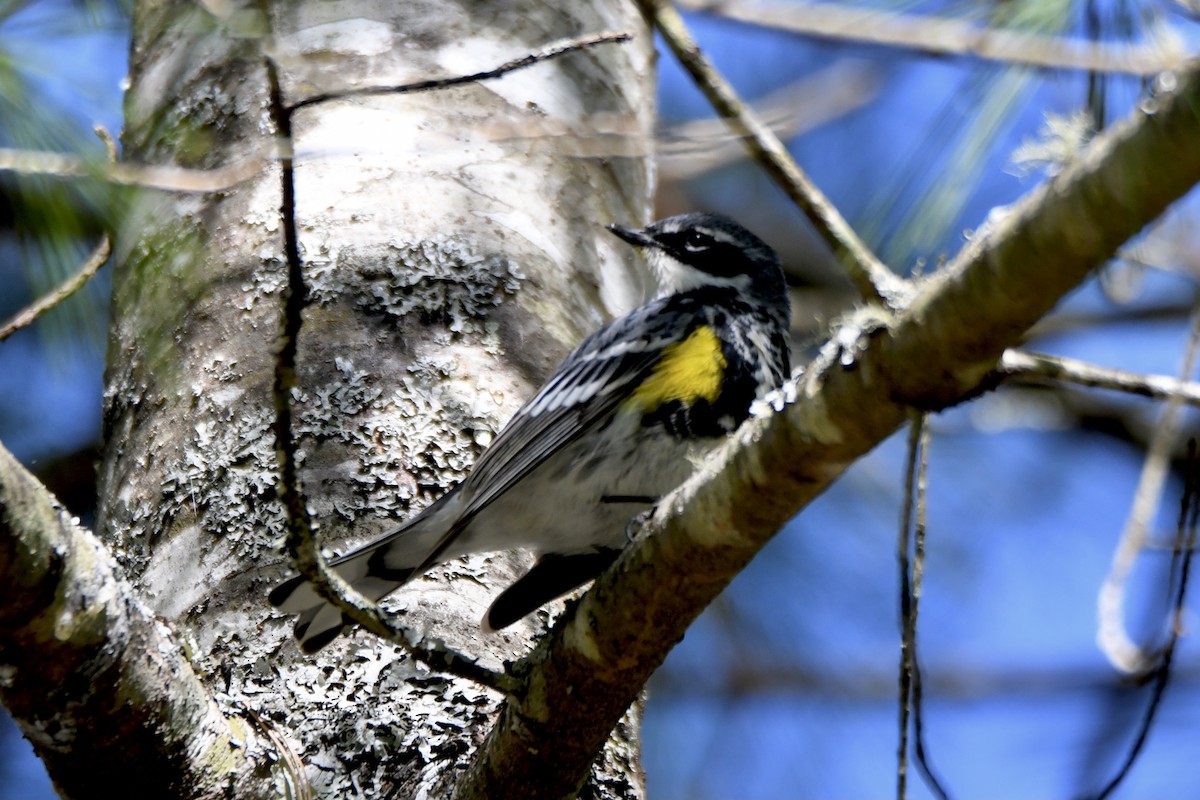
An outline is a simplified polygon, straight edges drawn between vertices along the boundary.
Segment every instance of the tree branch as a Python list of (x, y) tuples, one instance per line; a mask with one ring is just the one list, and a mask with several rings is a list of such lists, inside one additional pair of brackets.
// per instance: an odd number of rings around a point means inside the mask
[(899, 741), (897, 779), (897, 799), (907, 798), (909, 726), (911, 720), (916, 763), (930, 792), (940, 800), (949, 800), (949, 794), (933, 770), (925, 745), (924, 726), (923, 677), (917, 642), (919, 610), (925, 564), (925, 547), (927, 524), (927, 487), (929, 450), (931, 437), (927, 413), (915, 412), (911, 415), (908, 460), (905, 478), (905, 499), (903, 507), (898, 556), (900, 575), (901, 636)]
[(429, 645), (416, 632), (398, 624), (375, 603), (370, 601), (329, 568), (320, 552), (298, 473), (297, 443), (293, 430), (292, 395), (299, 390), (296, 374), (296, 356), (307, 292), (300, 255), (296, 218), (292, 120), (294, 108), (284, 105), (276, 62), (266, 58), (271, 114), (284, 150), (281, 156), (281, 211), (287, 280), (284, 290), (281, 329), (277, 340), (273, 389), (276, 453), (280, 469), (279, 493), (286, 512), (286, 544), (294, 565), (312, 584), (322, 598), (332, 603), (357, 624), (384, 638), (401, 644), (413, 656), (434, 669), (471, 680), (489, 688), (510, 692), (517, 686), (508, 676), (489, 670), (470, 658), (447, 647)]
[(1188, 445), (1189, 452), (1184, 494), (1182, 498), (1170, 568), (1168, 572), (1167, 589), (1171, 601), (1166, 642), (1155, 656), (1157, 662), (1145, 677), (1152, 683), (1150, 700), (1137, 727), (1137, 732), (1124, 760), (1116, 773), (1095, 796), (1093, 800), (1106, 800), (1123, 783), (1142, 752), (1155, 720), (1172, 673), (1172, 666), (1178, 640), (1184, 629), (1184, 614), (1191, 564), (1197, 541), (1197, 525), (1200, 514), (1200, 471), (1196, 453), (1196, 443), (1193, 439)]
[(0, 341), (3, 341), (19, 330), (32, 324), (43, 314), (65, 300), (85, 285), (107, 261), (111, 252), (110, 237), (105, 233), (76, 273), (65, 280), (49, 294), (41, 298), (20, 311), (0, 326)]
[(271, 761), (260, 756), (275, 749), (240, 719), (225, 715), (200, 681), (170, 632), (142, 605), (103, 545), (66, 513), (40, 484), (0, 445), (0, 697), (33, 745), (63, 797), (95, 797), (99, 787), (118, 787), (121, 795), (148, 797), (216, 797), (228, 791), (240, 798), (275, 797), (274, 770), (261, 767)]
[[(1129, 514), (1114, 552), (1111, 564), (1097, 597), (1097, 644), (1113, 666), (1129, 673), (1141, 672), (1154, 656), (1136, 643), (1127, 628), (1125, 602), (1129, 579), (1138, 558), (1147, 546), (1153, 521), (1160, 504), (1170, 465), (1171, 453), (1179, 438), (1182, 404), (1185, 398), (1178, 394), (1171, 397), (1161, 410), (1149, 443)], [(1188, 338), (1179, 370), (1180, 383), (1195, 372), (1197, 358), (1200, 354), (1200, 304), (1193, 309)]]
[(319, 550), (299, 478), (292, 410), (293, 394), (299, 390), (296, 374), (296, 356), (307, 292), (300, 255), (296, 216), (292, 119), (296, 110), (323, 102), (351, 97), (422, 92), (495, 79), (524, 68), (600, 44), (626, 42), (632, 37), (626, 32), (610, 31), (553, 42), (540, 50), (510, 60), (494, 68), (471, 74), (424, 80), (402, 85), (378, 86), (315, 95), (289, 105), (284, 100), (277, 64), (269, 55), (265, 60), (271, 116), (281, 143), (281, 212), (287, 280), (284, 290), (282, 324), (276, 347), (273, 393), (275, 412), (276, 451), (280, 472), (280, 498), (286, 510), (287, 533), (286, 542), (293, 564), (313, 585), (321, 597), (341, 610), (349, 619), (377, 635), (401, 644), (412, 656), (432, 668), (507, 694), (520, 690), (520, 683), (505, 673), (491, 671), (473, 659), (441, 643), (434, 644), (399, 623), (328, 568)]
[(147, 166), (125, 163), (98, 164), (91, 159), (76, 155), (51, 152), (0, 148), (0, 171), (60, 178), (84, 178), (91, 177), (120, 185), (127, 185), (188, 193), (203, 193), (227, 190), (259, 174), (267, 160), (265, 155), (257, 154), (225, 167), (209, 170), (167, 166)]
[(1047, 69), (1065, 69), (1149, 76), (1186, 66), (1186, 55), (1177, 47), (1169, 49), (1162, 43), (1140, 45), (1124, 42), (1111, 44), (1036, 35), (1028, 32), (987, 27), (964, 20), (929, 15), (903, 14), (881, 9), (856, 8), (834, 3), (776, 3), (739, 0), (678, 0), (688, 10), (717, 14), (731, 20), (811, 37), (843, 42), (901, 48), (927, 54), (962, 56)]
[(1000, 361), (998, 371), (1009, 377), (1037, 377), (1091, 387), (1108, 389), (1160, 400), (1174, 400), (1191, 405), (1200, 405), (1200, 383), (1161, 375), (1149, 375), (1095, 365), (1076, 359), (1029, 352), (1013, 349), (1005, 352)]
[(427, 79), (407, 84), (374, 86), (323, 93), (304, 98), (288, 106), (289, 113), (305, 107), (333, 100), (355, 97), (410, 93), (441, 89), (498, 78), (518, 70), (601, 44), (627, 42), (633, 37), (625, 31), (606, 31), (600, 33), (571, 38), (552, 43), (539, 50), (510, 60), (494, 68), (466, 75)]
[(778, 412), (751, 419), (708, 463), (706, 468), (660, 504), (654, 518), (621, 557), (561, 619), (539, 648), (517, 667), (531, 688), (524, 696), (511, 698), (460, 786), (461, 797), (486, 797), (492, 785), (531, 789), (525, 796), (564, 796), (573, 790), (611, 727), (694, 619), (788, 520), (821, 493), (850, 464), (895, 431), (914, 407), (937, 408), (960, 402), (985, 389), (1004, 350), (1090, 272), (1200, 180), (1200, 73), (1193, 69), (1151, 116), (1140, 112), (1096, 139), (1075, 163), (1020, 202), (989, 233), (974, 240), (942, 272), (923, 282), (910, 305), (890, 319), (856, 317), (847, 322), (808, 370), (774, 399)]

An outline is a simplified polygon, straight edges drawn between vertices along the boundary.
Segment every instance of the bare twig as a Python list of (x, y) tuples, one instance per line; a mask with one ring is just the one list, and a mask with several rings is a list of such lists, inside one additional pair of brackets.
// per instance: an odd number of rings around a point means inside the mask
[(1149, 676), (1153, 682), (1151, 697), (1125, 760), (1112, 779), (1094, 796), (1094, 800), (1106, 800), (1120, 785), (1128, 775), (1145, 745), (1169, 681), (1175, 650), (1183, 625), (1183, 613), (1192, 560), (1197, 540), (1197, 523), (1200, 516), (1200, 462), (1197, 458), (1195, 439), (1188, 442), (1189, 455), (1185, 487), (1178, 519), (1175, 546), (1168, 575), (1168, 593), (1172, 600), (1167, 639), (1158, 656), (1158, 662)]
[(917, 646), (917, 621), (919, 601), (923, 585), (927, 523), (927, 496), (929, 453), (931, 438), (931, 429), (926, 418), (917, 441), (920, 453), (917, 469), (915, 533), (913, 568), (913, 591), (911, 637), (909, 644), (911, 659), (913, 720), (916, 756), (916, 762), (929, 789), (942, 800), (948, 800), (948, 793), (934, 772), (925, 745), (923, 703), (923, 688), (924, 684)]
[[(265, 154), (256, 154), (233, 165), (213, 170), (197, 170), (169, 167), (155, 167), (115, 164), (101, 167), (80, 156), (46, 152), (0, 148), (0, 171), (68, 178), (94, 176), (113, 183), (184, 192), (210, 192), (228, 189), (258, 174), (267, 160)], [(491, 69), (472, 74), (425, 80), (403, 85), (376, 86), (322, 93), (300, 100), (285, 109), (290, 114), (298, 109), (329, 101), (353, 97), (417, 92), (444, 88), (501, 77), (514, 71), (604, 43), (624, 42), (633, 38), (629, 32), (609, 31), (555, 42), (538, 51), (511, 60)]]
[(622, 31), (607, 31), (599, 33), (557, 41), (538, 51), (515, 58), (491, 69), (468, 75), (429, 79), (401, 85), (374, 86), (321, 93), (298, 101), (288, 107), (289, 112), (320, 103), (353, 97), (408, 93), (439, 89), (497, 78), (532, 65), (604, 43), (628, 42), (632, 37), (630, 33)]
[(93, 127), (93, 131), (100, 140), (104, 146), (107, 159), (110, 164), (116, 164), (118, 160), (118, 150), (116, 141), (108, 130), (103, 126), (98, 124)]
[[(15, 332), (31, 324), (44, 313), (64, 301), (85, 285), (107, 261), (111, 253), (111, 236), (106, 232), (76, 273), (64, 281), (49, 294), (20, 311), (0, 327), (0, 341), (5, 340)], [(105, 147), (109, 164), (115, 164), (117, 157), (116, 143), (104, 126), (96, 125), (93, 130)]]
[(1119, 73), (1148, 76), (1186, 66), (1187, 54), (1177, 47), (1169, 47), (1161, 43), (1138, 45), (1129, 43), (1111, 44), (1036, 35), (1020, 31), (983, 27), (964, 20), (926, 15), (908, 15), (880, 9), (857, 8), (835, 3), (774, 3), (757, 0), (678, 0), (687, 9), (713, 13), (741, 22), (812, 37), (863, 44), (903, 48), (931, 54), (963, 56), (1048, 69), (1069, 69), (1100, 73)]
[(737, 131), (756, 160), (812, 223), (828, 244), (863, 297), (883, 300), (894, 306), (905, 297), (907, 283), (894, 274), (870, 252), (834, 207), (793, 160), (780, 140), (741, 100), (733, 89), (702, 52), (690, 34), (681, 16), (667, 0), (640, 0), (664, 40), (715, 108)]
[(142, 166), (123, 163), (101, 165), (81, 156), (47, 152), (0, 148), (0, 173), (5, 171), (65, 178), (93, 177), (113, 183), (182, 192), (211, 192), (229, 189), (259, 173), (267, 159), (263, 154), (254, 155), (230, 166), (211, 170), (202, 170), (173, 167)]
[(251, 708), (245, 706), (239, 710), (247, 718), (265, 735), (275, 747), (283, 767), (282, 775), (284, 779), (287, 792), (284, 796), (298, 800), (313, 800), (313, 792), (311, 782), (305, 772), (303, 762), (287, 739), (279, 733), (273, 724), (264, 719)]
[(41, 315), (61, 303), (85, 285), (108, 259), (111, 252), (111, 244), (109, 235), (105, 233), (76, 273), (64, 281), (49, 294), (31, 304), (17, 313), (0, 327), (0, 341), (4, 340), (17, 331), (33, 323)]
[(912, 662), (911, 643), (912, 631), (915, 625), (912, 607), (913, 601), (909, 552), (911, 547), (912, 523), (915, 499), (915, 486), (920, 436), (926, 421), (926, 415), (917, 413), (912, 416), (910, 423), (905, 474), (905, 493), (897, 552), (898, 564), (900, 569), (901, 653), (899, 679), (899, 708), (896, 800), (906, 800), (907, 794), (909, 735), (909, 721), (912, 708)]
[(427, 644), (417, 634), (395, 623), (374, 603), (368, 600), (328, 568), (316, 541), (298, 473), (296, 447), (292, 423), (292, 399), (298, 388), (296, 373), (297, 347), (307, 295), (300, 256), (297, 233), (291, 110), (283, 102), (277, 66), (267, 57), (266, 65), (270, 94), (271, 115), (279, 137), (282, 193), (281, 211), (288, 278), (284, 291), (284, 309), (281, 331), (277, 344), (273, 393), (276, 412), (276, 451), (280, 469), (280, 497), (286, 511), (288, 549), (294, 565), (310, 582), (321, 597), (334, 605), (353, 621), (374, 633), (404, 646), (412, 656), (436, 670), (470, 680), (497, 691), (511, 693), (520, 685), (516, 678), (481, 667), (474, 659), (443, 646)]
[(1147, 375), (1099, 366), (1075, 359), (1010, 349), (1004, 353), (998, 368), (1001, 373), (1013, 377), (1038, 377), (1062, 381), (1085, 386), (1114, 390), (1155, 399), (1173, 400), (1193, 405), (1200, 405), (1200, 383), (1159, 375)]
[[(65, 178), (93, 177), (113, 183), (182, 192), (211, 192), (229, 189), (258, 174), (271, 156), (260, 152), (229, 166), (212, 170), (198, 170), (173, 167), (154, 167), (125, 164), (112, 164), (103, 167), (79, 156), (46, 152), (0, 148), (0, 170)], [(365, 87), (324, 93), (305, 98), (286, 108), (289, 114), (301, 108), (329, 101), (354, 97), (417, 92), (443, 88), (500, 77), (517, 70), (600, 44), (627, 41), (633, 37), (628, 32), (610, 31), (555, 42), (536, 52), (513, 59), (494, 68), (473, 74), (425, 80), (403, 85)]]
[[(1110, 570), (1097, 596), (1098, 629), (1096, 641), (1114, 667), (1129, 672), (1144, 671), (1148, 655), (1132, 639), (1125, 628), (1124, 611), (1127, 582), (1137, 557), (1145, 547), (1152, 518), (1160, 500), (1173, 444), (1178, 436), (1180, 397), (1172, 396), (1162, 411), (1150, 443), (1127, 522), (1114, 554)], [(1193, 309), (1188, 343), (1180, 369), (1181, 379), (1194, 373), (1200, 342), (1200, 302)]]
[(907, 769), (909, 721), (911, 716), (918, 766), (930, 790), (942, 800), (947, 800), (948, 796), (941, 783), (933, 772), (925, 749), (922, 706), (923, 692), (917, 646), (917, 627), (925, 558), (926, 512), (926, 497), (930, 435), (927, 414), (914, 412), (911, 419), (906, 472), (906, 490), (898, 552), (901, 592), (900, 598), (902, 629), (901, 651), (899, 739), (897, 777), (897, 799), (902, 800), (907, 797)]

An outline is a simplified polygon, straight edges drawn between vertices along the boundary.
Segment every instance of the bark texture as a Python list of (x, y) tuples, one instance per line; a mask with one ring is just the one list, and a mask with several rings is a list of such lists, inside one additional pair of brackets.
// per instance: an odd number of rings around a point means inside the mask
[(215, 701), (165, 625), (143, 605), (106, 548), (78, 524), (4, 448), (0, 449), (0, 598), (0, 697), (44, 762), (61, 796), (69, 798), (94, 797), (98, 787), (119, 787), (131, 796), (236, 797), (277, 797), (284, 778), (268, 757), (274, 748), (263, 744), (251, 721)]
[[(645, 220), (652, 186), (647, 160), (558, 146), (585, 138), (592, 116), (624, 119), (648, 141), (653, 97), (650, 39), (634, 7), (616, 2), (559, 7), (533, 2), (400, 3), (279, 3), (268, 21), (247, 8), (216, 19), (192, 3), (140, 4), (137, 8), (125, 137), (126, 157), (153, 164), (217, 167), (268, 152), (272, 140), (262, 53), (265, 41), (282, 70), (285, 95), (294, 102), (311, 94), (477, 72), (567, 37), (617, 28), (638, 33), (636, 41), (569, 55), (493, 82), (415, 94), (337, 100), (304, 108), (294, 119), (298, 226), (310, 297), (300, 344), (298, 430), (310, 509), (330, 545), (377, 534), (448, 489), (561, 356), (591, 329), (640, 302), (645, 288), (629, 254), (603, 230), (602, 222)], [(284, 573), (269, 392), (283, 280), (278, 171), (272, 167), (219, 195), (146, 196), (119, 240), (107, 385), (100, 531), (154, 611), (175, 624), (211, 688), (285, 734), (318, 797), (439, 796), (494, 720), (499, 698), (461, 681), (430, 674), (391, 646), (358, 632), (310, 659), (299, 654), (290, 639), (290, 621), (273, 615), (264, 594)], [(439, 569), (395, 598), (410, 623), (497, 667), (523, 652), (545, 616), (485, 639), (477, 624), (495, 591), (525, 564), (497, 555)], [(640, 793), (635, 725), (623, 728), (594, 770), (594, 796), (629, 797)]]

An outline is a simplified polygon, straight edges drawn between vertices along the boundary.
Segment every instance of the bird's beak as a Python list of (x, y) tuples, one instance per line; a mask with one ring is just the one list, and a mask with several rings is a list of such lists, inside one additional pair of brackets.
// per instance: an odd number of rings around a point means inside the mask
[(610, 224), (605, 227), (612, 233), (632, 245), (639, 247), (660, 247), (657, 241), (642, 230), (634, 229), (614, 224)]

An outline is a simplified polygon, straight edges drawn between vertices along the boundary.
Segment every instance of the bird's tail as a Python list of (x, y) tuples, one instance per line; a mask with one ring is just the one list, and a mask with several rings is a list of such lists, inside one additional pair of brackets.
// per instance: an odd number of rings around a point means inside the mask
[[(400, 587), (416, 574), (417, 570), (427, 568), (430, 554), (435, 551), (444, 532), (436, 515), (425, 513), (393, 532), (356, 550), (331, 560), (329, 566), (355, 589), (370, 600), (376, 601)], [(283, 612), (298, 614), (294, 634), (303, 652), (313, 653), (333, 641), (350, 622), (340, 611), (320, 597), (303, 575), (292, 578), (276, 586), (268, 596), (269, 602)]]

